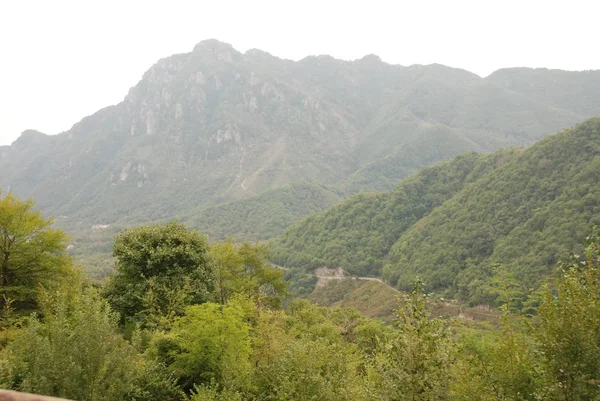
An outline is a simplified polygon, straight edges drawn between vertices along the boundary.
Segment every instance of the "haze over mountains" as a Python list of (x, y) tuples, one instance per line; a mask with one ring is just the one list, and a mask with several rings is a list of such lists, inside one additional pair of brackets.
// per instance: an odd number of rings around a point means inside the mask
[(118, 105), (109, 106), (83, 119), (66, 132), (51, 136), (27, 130), (9, 147), (0, 147), (0, 186), (24, 197), (33, 197), (44, 212), (59, 216), (59, 223), (78, 235), (92, 231), (92, 226), (117, 228), (178, 217), (217, 240), (233, 234), (234, 239), (266, 239), (277, 235), (296, 220), (357, 192), (392, 190), (401, 179), (423, 168), (469, 150), (488, 152), (507, 146), (523, 146), (600, 113), (600, 71), (573, 72), (539, 69), (509, 69), (497, 71), (485, 79), (463, 70), (436, 65), (406, 67), (386, 64), (373, 54), (352, 62), (337, 60), (328, 56), (309, 57), (297, 62), (281, 59), (256, 49), (242, 54), (229, 45), (213, 40), (202, 41), (189, 53), (174, 55), (156, 62)]

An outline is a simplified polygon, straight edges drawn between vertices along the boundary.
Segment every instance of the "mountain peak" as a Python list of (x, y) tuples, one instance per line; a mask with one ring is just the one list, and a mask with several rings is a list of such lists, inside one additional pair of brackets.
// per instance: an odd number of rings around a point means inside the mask
[(21, 139), (26, 140), (34, 140), (40, 138), (44, 138), (48, 136), (48, 135), (33, 129), (27, 129), (22, 132), (20, 136), (17, 140)]
[(374, 54), (369, 54), (364, 56), (360, 59), (356, 60), (356, 61), (361, 63), (376, 64), (382, 63), (382, 59), (378, 56)]
[(259, 49), (254, 48), (247, 50), (244, 54), (245, 56), (261, 60), (278, 59), (278, 57), (274, 56), (270, 53)]
[(238, 51), (231, 45), (227, 43), (221, 42), (215, 39), (208, 39), (200, 42), (195, 46), (192, 53), (195, 57), (208, 58), (212, 58), (220, 61), (224, 61), (230, 63), (242, 56), (241, 53)]
[(238, 52), (232, 45), (228, 43), (222, 42), (216, 39), (207, 39), (202, 41), (201, 41), (194, 46), (193, 52), (207, 52), (205, 51), (216, 52), (229, 51)]
[(19, 137), (13, 142), (13, 145), (20, 146), (25, 146), (33, 144), (39, 143), (43, 141), (49, 137), (48, 135), (32, 129), (28, 129), (23, 131)]

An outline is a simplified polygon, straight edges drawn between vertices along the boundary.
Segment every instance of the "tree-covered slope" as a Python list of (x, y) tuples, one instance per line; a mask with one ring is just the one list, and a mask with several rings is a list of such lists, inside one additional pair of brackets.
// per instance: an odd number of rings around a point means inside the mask
[[(342, 199), (341, 195), (321, 185), (306, 181), (301, 181), (293, 184), (273, 189), (261, 194), (246, 198), (235, 200), (214, 206), (195, 208), (179, 215), (173, 213), (171, 218), (152, 219), (149, 215), (144, 221), (148, 223), (159, 221), (165, 223), (174, 219), (184, 222), (188, 228), (199, 230), (212, 241), (224, 240), (231, 237), (235, 242), (265, 240), (278, 236), (293, 223), (308, 215), (321, 211)], [(134, 216), (123, 218), (116, 224), (107, 225), (97, 224), (90, 230), (88, 226), (83, 224), (69, 224), (68, 219), (62, 218), (57, 219), (57, 226), (68, 227), (73, 237), (70, 252), (86, 269), (88, 274), (94, 278), (104, 278), (110, 272), (113, 264), (111, 253), (114, 235), (133, 225), (144, 216)]]
[(342, 267), (352, 275), (382, 275), (387, 282), (403, 290), (408, 290), (417, 277), (424, 280), (428, 289), (475, 303), (493, 303), (496, 296), (490, 284), (507, 271), (514, 276), (525, 293), (538, 287), (561, 259), (571, 250), (577, 250), (591, 225), (600, 222), (600, 119), (591, 119), (572, 128), (544, 139), (527, 149), (503, 149), (490, 155), (464, 154), (450, 161), (425, 169), (403, 181), (392, 192), (359, 194), (324, 211), (309, 217), (291, 227), (271, 244), (274, 263), (295, 268)]
[(321, 266), (342, 267), (350, 273), (358, 275), (378, 275), (383, 261), (390, 248), (404, 232), (437, 207), (460, 191), (464, 186), (515, 157), (519, 151), (508, 149), (486, 156), (472, 152), (457, 157), (451, 161), (427, 168), (405, 180), (393, 191), (385, 193), (370, 193), (360, 194), (340, 203), (321, 213), (313, 215), (291, 227), (271, 245), (272, 258), (276, 263), (287, 266), (311, 268), (316, 268)]
[(467, 186), (403, 234), (393, 246), (383, 269), (385, 279), (401, 288), (407, 288), (416, 276), (420, 276), (432, 290), (444, 291), (472, 302), (488, 302), (494, 298), (487, 290), (487, 285), (494, 274), (493, 265), (500, 264), (513, 273), (525, 290), (537, 287), (543, 278), (550, 274), (551, 268), (572, 249), (576, 250), (592, 224), (600, 221), (600, 119), (592, 119), (570, 129), (542, 140), (513, 159)]
[(207, 234), (211, 240), (224, 240), (231, 236), (234, 241), (248, 241), (269, 239), (281, 234), (289, 226), (304, 216), (318, 212), (330, 206), (341, 199), (340, 195), (323, 186), (306, 181), (302, 181), (290, 185), (270, 190), (260, 195), (205, 208), (195, 212), (188, 212), (189, 217), (186, 221), (187, 225)]

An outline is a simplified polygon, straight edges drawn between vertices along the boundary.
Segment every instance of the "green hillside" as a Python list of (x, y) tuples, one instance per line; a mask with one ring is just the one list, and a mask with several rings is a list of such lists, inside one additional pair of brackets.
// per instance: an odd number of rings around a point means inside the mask
[(403, 290), (409, 289), (416, 276), (424, 279), (428, 289), (475, 304), (495, 302), (496, 296), (489, 288), (489, 283), (495, 280), (499, 270), (514, 275), (524, 294), (535, 288), (550, 274), (553, 266), (572, 250), (578, 251), (591, 225), (600, 221), (600, 119), (591, 119), (586, 122), (542, 140), (526, 150), (507, 149), (485, 156), (470, 153), (426, 169), (405, 180), (393, 191), (386, 193), (361, 194), (310, 217), (291, 227), (272, 244), (273, 257), (277, 264), (308, 269), (321, 266), (342, 267), (353, 275), (381, 275), (387, 282)]
[(550, 273), (552, 267), (571, 250), (577, 250), (588, 232), (592, 223), (600, 223), (600, 119), (591, 119), (571, 129), (544, 139), (498, 169), (492, 171), (461, 191), (401, 236), (392, 248), (383, 270), (383, 277), (402, 288), (407, 288), (416, 275), (422, 277), (432, 290), (446, 290), (451, 294), (475, 302), (489, 302), (491, 296), (484, 288), (494, 273), (492, 265), (501, 264), (514, 274), (525, 290), (537, 287), (542, 279)]
[(278, 264), (297, 267), (316, 268), (321, 266), (342, 267), (351, 274), (360, 275), (379, 275), (382, 264), (390, 248), (398, 239), (400, 235), (437, 207), (456, 194), (465, 186), (517, 156), (520, 151), (515, 149), (500, 150), (492, 155), (480, 155), (473, 152), (462, 155), (449, 162), (441, 163), (433, 167), (423, 169), (415, 175), (402, 181), (400, 185), (393, 191), (385, 193), (367, 193), (357, 195), (321, 213), (315, 214), (293, 226), (271, 244), (272, 259)]
[(305, 181), (267, 191), (260, 195), (202, 209), (195, 213), (189, 211), (190, 218), (186, 220), (187, 225), (209, 235), (212, 240), (222, 240), (231, 236), (234, 241), (248, 241), (269, 239), (281, 234), (288, 226), (305, 216), (323, 210), (341, 199), (340, 195), (321, 185)]

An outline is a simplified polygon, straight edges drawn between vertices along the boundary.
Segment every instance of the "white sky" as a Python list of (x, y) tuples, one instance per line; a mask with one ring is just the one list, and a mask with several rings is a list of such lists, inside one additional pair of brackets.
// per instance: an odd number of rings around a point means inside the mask
[(279, 57), (297, 60), (309, 55), (329, 54), (337, 58), (356, 59), (373, 52), (389, 63), (404, 65), (438, 63), (466, 69), (484, 76), (499, 68), (519, 66), (556, 68), (572, 70), (600, 69), (598, 18), (600, 14), (600, 1), (468, 0), (360, 1), (306, 0), (290, 1), (238, 0), (189, 1), (87, 0), (0, 0), (0, 145), (9, 144), (24, 130), (31, 128), (50, 134), (62, 132), (84, 117), (103, 107), (120, 102), (129, 90), (155, 61), (175, 53), (188, 52), (201, 40), (214, 38), (231, 44), (241, 52), (256, 47)]

